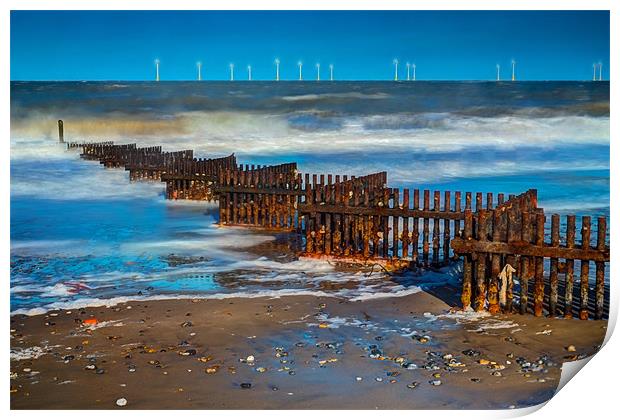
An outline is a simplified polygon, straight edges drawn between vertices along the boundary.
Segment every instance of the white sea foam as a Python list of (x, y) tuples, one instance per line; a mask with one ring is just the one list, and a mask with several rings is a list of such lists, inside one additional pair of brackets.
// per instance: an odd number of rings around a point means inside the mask
[(277, 298), (295, 296), (335, 297), (353, 300), (370, 300), (404, 296), (420, 292), (419, 288), (411, 287), (407, 289), (396, 288), (393, 292), (358, 294), (356, 290), (344, 290), (337, 292), (326, 292), (321, 290), (301, 289), (259, 290), (254, 291), (205, 294), (170, 294), (119, 296), (112, 298), (82, 298), (66, 301), (60, 301), (33, 308), (19, 308), (11, 312), (11, 315), (23, 314), (29, 316), (44, 314), (54, 310), (72, 310), (87, 307), (110, 307), (132, 301), (184, 300), (218, 300), (236, 298)]
[(33, 359), (37, 359), (49, 352), (49, 350), (55, 347), (60, 347), (58, 346), (46, 346), (41, 347), (39, 346), (35, 346), (27, 348), (10, 348), (10, 359), (16, 361)]
[(389, 95), (385, 93), (366, 94), (359, 92), (347, 92), (345, 93), (336, 93), (314, 94), (308, 94), (296, 95), (284, 96), (280, 99), (287, 101), (295, 102), (300, 101), (314, 101), (333, 98), (334, 99), (384, 99), (389, 97)]

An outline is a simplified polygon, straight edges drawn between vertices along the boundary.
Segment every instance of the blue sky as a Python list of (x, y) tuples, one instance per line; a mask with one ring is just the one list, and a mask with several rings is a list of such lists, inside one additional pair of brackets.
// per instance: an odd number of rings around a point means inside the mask
[[(495, 64), (501, 64), (502, 78), (510, 78), (510, 59), (516, 59), (518, 80), (587, 80), (592, 78), (592, 63), (602, 61), (604, 80), (609, 76), (609, 13), (605, 11), (393, 11), (262, 12), (156, 11), (11, 11), (11, 80), (153, 80), (155, 71), (154, 58), (161, 59), (161, 80), (192, 80), (196, 78), (196, 61), (203, 62), (203, 79), (226, 80), (229, 76), (228, 63), (235, 63), (237, 80), (247, 77), (247, 65), (252, 64), (254, 80), (272, 80), (275, 76), (274, 58), (281, 59), (281, 79), (297, 79), (296, 62), (304, 61), (304, 78), (316, 78), (315, 62), (322, 63), (322, 79), (328, 77), (328, 64), (334, 64), (336, 80), (388, 80), (394, 77), (393, 59), (416, 62), (418, 80), (466, 80), (495, 79)], [(400, 65), (400, 76), (405, 78), (405, 66)]]

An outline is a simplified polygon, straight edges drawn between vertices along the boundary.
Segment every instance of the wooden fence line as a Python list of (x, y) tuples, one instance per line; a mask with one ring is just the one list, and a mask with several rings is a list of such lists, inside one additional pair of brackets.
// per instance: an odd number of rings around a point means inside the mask
[(67, 143), (67, 149), (82, 149), (81, 158), (97, 161), (108, 167), (123, 167), (130, 172), (130, 180), (155, 179), (166, 182), (166, 196), (170, 199), (219, 200), (220, 224), (299, 232), (304, 239), (302, 255), (361, 261), (384, 262), (398, 267), (441, 266), (459, 258), (463, 260), (462, 307), (511, 313), (516, 301), (519, 312), (541, 316), (545, 310), (551, 315), (600, 319), (608, 316), (609, 289), (605, 282), (605, 271), (609, 258), (606, 217), (597, 217), (596, 238), (591, 234), (592, 217), (582, 216), (580, 241), (576, 240), (576, 215), (565, 215), (565, 232), (561, 236), (561, 217), (553, 213), (546, 233), (544, 210), (538, 207), (537, 190), (529, 190), (519, 196), (477, 192), (414, 190), (387, 187), (387, 172), (381, 172), (360, 177), (343, 175), (299, 173), (295, 162), (276, 165), (238, 165), (234, 154), (216, 159), (193, 158), (193, 150), (162, 152), (161, 147), (137, 147), (135, 143), (118, 145), (111, 142), (94, 143)]
[[(473, 306), (476, 311), (483, 311), (487, 300), (489, 312), (495, 313), (501, 311), (511, 312), (515, 284), (508, 278), (502, 278), (506, 283), (505, 288), (499, 284), (502, 267), (514, 267), (514, 275), (519, 279), (519, 311), (523, 314), (528, 312), (530, 295), (533, 296), (533, 313), (537, 316), (542, 316), (545, 300), (550, 315), (562, 314), (567, 317), (572, 317), (575, 260), (579, 261), (580, 276), (579, 317), (586, 320), (590, 316), (599, 319), (603, 317), (605, 302), (605, 263), (609, 261), (609, 248), (606, 242), (606, 217), (599, 217), (597, 225), (597, 243), (593, 249), (590, 243), (591, 216), (582, 216), (581, 243), (575, 244), (576, 216), (567, 214), (565, 238), (562, 245), (560, 239), (560, 215), (552, 214), (550, 242), (545, 241), (545, 224), (546, 218), (542, 209), (536, 208), (536, 201), (524, 201), (522, 195), (507, 206), (501, 206), (491, 211), (481, 210), (475, 215), (467, 211), (463, 236), (452, 241), (453, 251), (464, 257), (462, 304), (467, 309), (472, 303), (472, 288), (474, 293)], [(590, 290), (589, 262), (594, 262), (596, 272), (594, 290)], [(560, 280), (565, 281), (561, 288), (566, 292), (562, 299), (564, 307), (560, 309), (558, 304), (559, 298)], [(595, 298), (595, 308), (588, 309), (591, 295)], [(547, 279), (544, 271), (545, 259), (549, 259)], [(502, 309), (499, 301), (506, 302)], [(530, 294), (530, 284), (534, 288)]]

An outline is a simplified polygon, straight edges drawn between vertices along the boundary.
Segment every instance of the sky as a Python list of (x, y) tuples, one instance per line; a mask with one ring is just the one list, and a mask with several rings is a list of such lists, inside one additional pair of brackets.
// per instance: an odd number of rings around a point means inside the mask
[(516, 60), (516, 80), (592, 80), (593, 63), (602, 62), (603, 79), (608, 80), (610, 40), (609, 14), (605, 11), (246, 11), (11, 11), (11, 80), (153, 80), (155, 76), (155, 59), (159, 59), (161, 80), (195, 80), (197, 76), (196, 62), (202, 62), (202, 80), (229, 80), (229, 63), (234, 63), (236, 80), (247, 79), (247, 66), (252, 65), (253, 80), (275, 80), (275, 59), (280, 58), (280, 80), (293, 80), (298, 78), (298, 61), (303, 61), (304, 79), (316, 79), (316, 63), (321, 63), (321, 80), (329, 78), (328, 64), (333, 64), (335, 80), (392, 80), (394, 76), (394, 58), (400, 60), (399, 77), (406, 78), (406, 62), (415, 63), (417, 80), (491, 80), (496, 78), (496, 64), (500, 65), (502, 79), (510, 78), (511, 59)]

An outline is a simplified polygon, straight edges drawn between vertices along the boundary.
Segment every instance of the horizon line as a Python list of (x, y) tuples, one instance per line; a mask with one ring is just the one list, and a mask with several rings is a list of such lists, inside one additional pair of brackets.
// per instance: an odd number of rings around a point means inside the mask
[(316, 84), (321, 83), (356, 82), (379, 82), (405, 84), (414, 84), (420, 82), (463, 82), (508, 83), (531, 82), (611, 82), (607, 79), (602, 80), (582, 79), (519, 79), (515, 80), (507, 79), (503, 80), (489, 79), (429, 79), (407, 80), (375, 79), (354, 79), (322, 80), (310, 79), (306, 80), (290, 79), (282, 79), (278, 80), (272, 79), (254, 79), (250, 80), (244, 79), (232, 80), (221, 78), (223, 79), (204, 79), (200, 80), (194, 79), (170, 79), (157, 81), (149, 79), (79, 79), (11, 79), (10, 82), (93, 82), (133, 82), (148, 83), (185, 82), (205, 83), (212, 82), (235, 83), (245, 83), (270, 82), (277, 83), (284, 82)]

